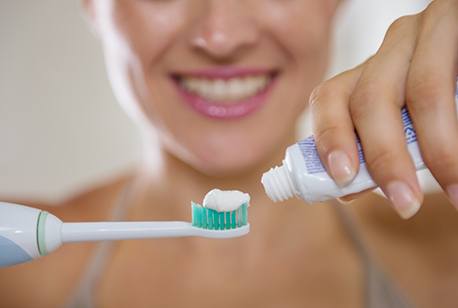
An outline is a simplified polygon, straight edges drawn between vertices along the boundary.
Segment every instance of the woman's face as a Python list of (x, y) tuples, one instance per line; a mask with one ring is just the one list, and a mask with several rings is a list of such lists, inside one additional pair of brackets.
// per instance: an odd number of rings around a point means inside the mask
[(284, 145), (284, 140), (291, 137), (297, 120), (306, 105), (309, 92), (321, 79), (327, 64), (330, 23), (338, 0), (87, 0), (86, 6), (93, 17), (96, 29), (102, 40), (110, 79), (117, 96), (128, 111), (137, 118), (146, 119), (149, 127), (154, 127), (165, 150), (200, 171), (210, 175), (226, 175), (248, 170), (263, 163)]

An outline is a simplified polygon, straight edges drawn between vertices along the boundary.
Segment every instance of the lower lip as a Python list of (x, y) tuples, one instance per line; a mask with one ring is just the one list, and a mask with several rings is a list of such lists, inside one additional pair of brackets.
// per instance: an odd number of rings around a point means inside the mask
[(215, 119), (238, 119), (249, 115), (260, 109), (266, 102), (269, 94), (272, 90), (276, 80), (276, 76), (272, 78), (266, 87), (256, 94), (247, 98), (229, 103), (216, 103), (198, 95), (186, 90), (176, 82), (175, 83), (179, 93), (183, 97), (185, 102), (201, 115)]

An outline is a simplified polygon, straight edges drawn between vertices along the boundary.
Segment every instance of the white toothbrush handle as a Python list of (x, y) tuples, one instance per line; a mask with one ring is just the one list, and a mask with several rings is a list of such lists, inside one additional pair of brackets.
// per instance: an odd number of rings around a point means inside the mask
[(213, 238), (231, 238), (246, 235), (250, 229), (249, 225), (228, 230), (210, 230), (198, 228), (187, 222), (105, 222), (83, 223), (64, 223), (55, 216), (40, 210), (20, 205), (0, 202), (0, 268), (22, 263), (44, 256), (55, 250), (66, 242), (76, 242), (110, 240), (142, 239), (147, 238), (178, 237), (195, 236)]
[(150, 222), (137, 222), (105, 222), (83, 223), (64, 223), (61, 230), (62, 240), (63, 243), (90, 241), (115, 240), (140, 239), (152, 238), (175, 237), (197, 236), (213, 238), (228, 238), (241, 236), (249, 233), (249, 225), (229, 230), (209, 230), (193, 227), (191, 223), (178, 221)]
[(65, 243), (89, 241), (118, 240), (137, 239), (152, 238), (171, 237), (190, 236), (194, 235), (194, 229), (190, 223), (184, 222), (95, 222), (93, 223), (64, 223), (62, 227), (62, 241)]

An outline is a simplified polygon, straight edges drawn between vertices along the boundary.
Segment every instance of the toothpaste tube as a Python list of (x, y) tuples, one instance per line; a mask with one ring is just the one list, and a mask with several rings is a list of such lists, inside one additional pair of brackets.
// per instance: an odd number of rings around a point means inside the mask
[[(276, 202), (286, 200), (295, 196), (300, 198), (307, 202), (320, 202), (363, 191), (377, 186), (371, 177), (366, 167), (364, 155), (360, 142), (357, 139), (357, 145), (359, 161), (359, 171), (351, 183), (344, 187), (339, 187), (328, 174), (320, 160), (315, 143), (314, 137), (311, 136), (287, 148), (285, 158), (282, 166), (275, 167), (264, 174), (261, 181), (267, 194), (272, 201)], [(401, 112), (407, 146), (408, 150), (417, 170), (421, 170), (426, 168), (420, 152), (415, 131), (407, 109), (404, 107)], [(458, 113), (458, 87), (456, 93), (456, 104)]]

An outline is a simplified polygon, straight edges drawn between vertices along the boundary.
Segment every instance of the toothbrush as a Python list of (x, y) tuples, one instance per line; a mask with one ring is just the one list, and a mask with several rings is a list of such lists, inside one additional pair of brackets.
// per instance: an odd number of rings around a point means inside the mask
[(65, 223), (52, 214), (33, 208), (15, 204), (0, 202), (0, 268), (27, 262), (40, 257), (45, 256), (66, 243), (112, 240), (119, 240), (193, 236), (211, 238), (230, 238), (244, 236), (250, 231), (250, 226), (247, 220), (248, 204), (243, 204), (236, 210), (229, 212), (220, 212), (203, 207), (199, 204), (192, 202), (192, 222), (176, 221), (154, 221)]

